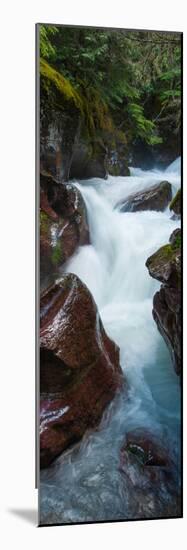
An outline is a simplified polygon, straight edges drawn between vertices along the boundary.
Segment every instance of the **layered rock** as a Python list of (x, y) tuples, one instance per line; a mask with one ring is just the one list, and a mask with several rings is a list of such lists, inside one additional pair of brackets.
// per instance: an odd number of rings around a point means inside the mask
[(153, 302), (153, 317), (157, 324), (159, 330), (166, 342), (170, 351), (177, 375), (181, 373), (181, 289), (181, 233), (180, 229), (176, 229), (171, 235), (169, 244), (162, 247), (145, 262), (151, 276), (162, 283), (160, 290), (154, 295)]
[(120, 212), (133, 212), (147, 210), (163, 211), (168, 205), (171, 200), (172, 196), (172, 189), (171, 184), (167, 181), (163, 181), (158, 184), (133, 194), (129, 195), (125, 200), (121, 200), (116, 206)]
[(51, 274), (58, 274), (58, 269), (74, 252), (77, 246), (89, 243), (89, 235), (86, 217), (86, 209), (81, 195), (79, 191), (75, 186), (68, 184), (57, 184), (52, 177), (41, 174), (40, 186), (40, 265), (41, 281), (50, 279)]
[(121, 388), (122, 378), (122, 373), (119, 363), (119, 348), (108, 337), (105, 332), (95, 303), (87, 287), (74, 274), (67, 274), (62, 277), (60, 281), (46, 290), (41, 296), (41, 323), (40, 327), (41, 343), (40, 378), (41, 410), (41, 436), (40, 440), (41, 462), (41, 467), (47, 467), (59, 454), (81, 438), (87, 429), (95, 426), (99, 421), (105, 408), (114, 396), (117, 389)]
[(46, 171), (55, 178), (58, 182), (66, 182), (73, 179), (84, 180), (92, 178), (99, 178), (106, 179), (108, 174), (116, 176), (126, 176), (130, 174), (127, 162), (127, 150), (124, 151), (121, 143), (115, 143), (115, 149), (111, 150), (107, 139), (101, 139), (86, 137), (80, 135), (79, 120), (75, 111), (74, 125), (67, 116), (67, 123), (64, 117), (60, 116), (61, 126), (58, 121), (51, 122), (47, 127), (42, 130), (41, 141), (41, 171)]
[(173, 198), (169, 206), (170, 210), (174, 212), (174, 217), (175, 219), (180, 218), (181, 214), (181, 189), (179, 189), (176, 194)]

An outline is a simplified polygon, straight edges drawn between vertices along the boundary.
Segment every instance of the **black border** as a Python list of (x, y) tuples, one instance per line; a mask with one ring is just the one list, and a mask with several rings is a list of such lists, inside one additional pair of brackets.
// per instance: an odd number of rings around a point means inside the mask
[(40, 143), (40, 84), (39, 61), (39, 52), (40, 48), (39, 39), (39, 35), (40, 25), (76, 28), (91, 28), (101, 30), (132, 32), (147, 32), (170, 33), (174, 35), (180, 35), (181, 39), (181, 204), (181, 245), (182, 265), (183, 267), (183, 170), (183, 100), (184, 102), (183, 92), (183, 32), (179, 31), (148, 29), (129, 29), (118, 27), (109, 27), (89, 25), (81, 25), (39, 22), (35, 24), (35, 343), (36, 341), (35, 350), (35, 486), (38, 490), (38, 523), (37, 527), (51, 527), (88, 525), (111, 524), (133, 522), (166, 520), (183, 519), (184, 494), (183, 479), (183, 268), (181, 275), (181, 321), (182, 325), (181, 340), (181, 361), (182, 365), (181, 378), (181, 479), (181, 515), (167, 517), (133, 518), (114, 520), (104, 520), (66, 523), (58, 523), (46, 524), (40, 523), (40, 462), (39, 415), (40, 390), (39, 363), (39, 308), (40, 286), (40, 263), (39, 240), (39, 203), (40, 179), (39, 175)]

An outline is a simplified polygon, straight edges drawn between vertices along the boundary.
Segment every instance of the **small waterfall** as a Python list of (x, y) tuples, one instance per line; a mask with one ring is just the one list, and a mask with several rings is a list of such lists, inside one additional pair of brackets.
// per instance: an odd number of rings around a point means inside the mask
[(118, 202), (130, 194), (167, 179), (172, 183), (173, 193), (180, 187), (180, 159), (177, 159), (166, 171), (143, 171), (137, 168), (132, 168), (130, 177), (109, 177), (107, 181), (95, 179), (76, 184), (82, 193), (87, 207), (91, 244), (79, 248), (65, 269), (78, 275), (86, 284), (95, 298), (106, 332), (120, 346), (120, 362), (130, 389), (128, 398), (123, 393), (113, 401), (104, 416), (98, 430), (86, 434), (81, 443), (57, 459), (53, 466), (41, 474), (41, 510), (43, 523), (61, 523), (123, 519), (145, 517), (161, 517), (171, 501), (171, 492), (167, 484), (157, 488), (150, 486), (145, 496), (144, 488), (136, 490), (129, 486), (128, 477), (122, 476), (119, 466), (119, 451), (127, 431), (139, 426), (148, 428), (166, 441), (174, 464), (176, 481), (179, 475), (180, 421), (180, 395), (179, 382), (174, 372), (168, 350), (152, 318), (152, 305), (153, 295), (160, 285), (149, 276), (145, 263), (146, 259), (162, 245), (168, 242), (171, 233), (180, 223), (171, 219), (169, 208), (162, 212), (147, 211), (132, 213), (120, 213), (115, 207)]

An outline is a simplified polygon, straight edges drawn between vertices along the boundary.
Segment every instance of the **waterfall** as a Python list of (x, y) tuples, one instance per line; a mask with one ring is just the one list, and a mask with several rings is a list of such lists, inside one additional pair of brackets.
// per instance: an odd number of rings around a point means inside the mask
[(106, 332), (120, 346), (120, 363), (129, 387), (128, 400), (125, 391), (113, 401), (105, 413), (99, 428), (85, 435), (80, 445), (70, 450), (57, 459), (52, 467), (41, 473), (41, 509), (44, 523), (61, 523), (124, 519), (133, 519), (141, 517), (161, 517), (171, 497), (171, 488), (166, 485), (157, 488), (150, 486), (145, 496), (143, 487), (136, 490), (129, 482), (129, 477), (122, 474), (119, 467), (119, 451), (127, 431), (137, 427), (146, 427), (166, 441), (172, 457), (176, 480), (179, 476), (180, 417), (180, 393), (179, 382), (174, 372), (168, 350), (152, 318), (152, 308), (153, 296), (160, 284), (151, 278), (145, 265), (147, 258), (161, 246), (167, 243), (173, 230), (179, 226), (179, 222), (171, 219), (171, 214), (168, 207), (164, 212), (148, 211), (132, 213), (120, 213), (116, 207), (117, 203), (132, 193), (139, 191), (167, 179), (172, 185), (173, 195), (180, 186), (180, 160), (178, 159), (166, 170), (161, 172), (157, 170), (143, 171), (137, 168), (131, 168), (131, 175), (127, 177), (108, 177), (107, 181), (96, 179), (75, 183), (82, 193), (87, 209), (91, 245), (81, 246), (66, 266), (66, 270), (77, 274), (89, 288), (97, 304)]

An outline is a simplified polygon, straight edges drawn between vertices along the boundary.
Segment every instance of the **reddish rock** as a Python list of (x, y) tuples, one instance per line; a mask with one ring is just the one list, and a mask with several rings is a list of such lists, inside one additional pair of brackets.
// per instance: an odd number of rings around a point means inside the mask
[(44, 190), (41, 189), (40, 198), (40, 207), (42, 211), (46, 213), (46, 214), (50, 219), (54, 221), (58, 221), (59, 219), (59, 217), (57, 213), (51, 207), (48, 200), (47, 195), (44, 191)]
[(148, 188), (133, 194), (129, 195), (125, 200), (121, 200), (116, 206), (120, 212), (132, 212), (148, 210), (163, 211), (168, 205), (171, 200), (172, 196), (172, 188), (170, 182), (164, 181), (160, 183)]
[(168, 465), (168, 459), (166, 450), (160, 445), (156, 437), (147, 429), (138, 428), (126, 434), (126, 441), (124, 445), (121, 449), (121, 457), (122, 463), (125, 462), (126, 452), (132, 455), (134, 461), (137, 461), (144, 466), (159, 466), (164, 467)]
[(86, 209), (81, 195), (79, 191), (75, 186), (68, 184), (59, 184), (50, 176), (41, 174), (40, 188), (40, 266), (41, 282), (48, 282), (52, 275), (58, 275), (58, 269), (75, 251), (79, 245), (88, 244), (89, 240), (89, 234), (86, 216)]
[(181, 496), (180, 471), (176, 465), (174, 455), (172, 457), (172, 449), (166, 446), (166, 442), (154, 433), (155, 432), (143, 427), (127, 432), (123, 445), (120, 450), (120, 454), (119, 469), (121, 473), (121, 481), (122, 489), (126, 495), (131, 495), (131, 500), (134, 514), (134, 510), (136, 510), (136, 517), (142, 518), (169, 517), (180, 516), (182, 503)]
[(169, 480), (172, 469), (172, 463), (168, 456), (168, 451), (160, 443), (153, 433), (145, 428), (139, 428), (127, 433), (124, 445), (121, 447), (120, 454), (120, 470), (126, 474), (134, 485), (138, 485), (143, 486), (144, 484), (161, 481), (165, 475)]
[(79, 440), (88, 428), (94, 427), (100, 420), (104, 409), (114, 396), (117, 389), (121, 388), (122, 378), (122, 373), (119, 363), (119, 348), (109, 339), (104, 330), (94, 299), (85, 285), (74, 274), (67, 274), (62, 277), (60, 281), (46, 290), (41, 297), (41, 351), (40, 374), (41, 408), (41, 437), (40, 441), (41, 459), (41, 467), (46, 467), (64, 450), (71, 444)]

